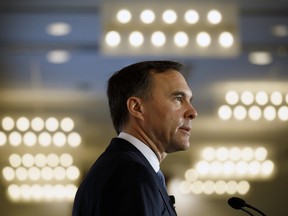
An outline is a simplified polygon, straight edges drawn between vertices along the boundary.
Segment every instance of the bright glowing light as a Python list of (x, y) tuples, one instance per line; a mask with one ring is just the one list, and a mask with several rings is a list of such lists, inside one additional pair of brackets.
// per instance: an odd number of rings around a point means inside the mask
[(9, 135), (9, 141), (12, 146), (18, 146), (20, 145), (22, 141), (22, 137), (20, 133), (15, 131), (13, 133), (12, 131)]
[(234, 147), (230, 149), (229, 152), (229, 156), (230, 160), (235, 161), (236, 161), (240, 160), (242, 156), (242, 152), (241, 152), (240, 148), (236, 147)]
[(40, 168), (45, 166), (47, 162), (47, 157), (43, 154), (37, 154), (34, 159), (34, 162), (37, 167), (41, 167)]
[(51, 117), (47, 119), (45, 123), (45, 125), (48, 131), (49, 131), (53, 132), (57, 130), (59, 126), (59, 123), (57, 119), (53, 117)]
[(251, 105), (253, 103), (254, 99), (254, 94), (253, 96), (252, 92), (248, 91), (244, 91), (241, 95), (241, 100), (243, 104), (247, 105)]
[(58, 22), (50, 24), (49, 24), (46, 29), (46, 32), (51, 35), (56, 36), (63, 36), (69, 34), (71, 31), (71, 26), (69, 24), (62, 22)]
[(260, 119), (262, 114), (262, 113), (261, 109), (257, 106), (253, 106), (251, 107), (250, 107), (248, 111), (248, 116), (249, 114), (250, 119), (255, 120), (255, 121)]
[(66, 137), (64, 133), (60, 132), (56, 132), (53, 136), (53, 142), (55, 146), (60, 147), (64, 146), (66, 143)]
[(132, 32), (129, 36), (129, 41), (132, 46), (137, 47), (141, 46), (143, 44), (144, 40), (143, 34), (142, 33), (138, 31), (136, 31)]
[(153, 11), (151, 10), (147, 10), (149, 9), (142, 11), (140, 15), (140, 18), (143, 23), (147, 24), (151, 24), (155, 19), (155, 15)]
[(199, 174), (204, 175), (208, 174), (210, 170), (210, 166), (208, 162), (206, 161), (201, 161), (196, 164), (196, 169)]
[(248, 57), (248, 58), (250, 62), (250, 63), (258, 65), (265, 65), (269, 64), (273, 61), (271, 53), (262, 51), (263, 52), (260, 51), (256, 52), (251, 52)]
[(41, 175), (40, 169), (36, 167), (30, 167), (28, 170), (28, 176), (30, 180), (35, 181), (40, 179)]
[(75, 180), (79, 178), (80, 174), (80, 173), (79, 169), (75, 166), (71, 166), (67, 168), (66, 172), (67, 178), (71, 180)]
[(32, 132), (28, 132), (24, 134), (23, 141), (26, 146), (30, 146), (30, 147), (35, 145), (37, 141), (37, 139), (36, 135)]
[(8, 195), (12, 200), (17, 201), (20, 199), (20, 190), (18, 186), (14, 184), (12, 184), (8, 186)]
[(272, 103), (273, 104), (277, 106), (281, 104), (283, 100), (282, 95), (280, 92), (276, 91), (272, 93), (270, 99)]
[(208, 12), (207, 17), (208, 21), (212, 24), (219, 24), (221, 22), (222, 18), (222, 16), (220, 12), (216, 10), (212, 10)]
[(2, 171), (2, 174), (5, 180), (8, 181), (12, 181), (15, 177), (15, 173), (13, 168), (9, 167), (4, 167)]
[(186, 22), (190, 24), (194, 24), (198, 22), (199, 18), (199, 13), (198, 15), (197, 11), (193, 10), (188, 10), (187, 12), (186, 10), (185, 16), (184, 14), (185, 20)]
[(38, 138), (39, 144), (44, 147), (51, 145), (52, 141), (52, 138), (50, 134), (46, 132), (42, 132), (42, 134), (41, 132)]
[(174, 43), (177, 45), (175, 46), (181, 47), (185, 47), (188, 43), (189, 42), (188, 35), (184, 32), (180, 31), (182, 32), (177, 32), (174, 36)]
[(177, 15), (175, 11), (171, 10), (168, 10), (164, 11), (164, 12), (162, 16), (163, 21), (168, 24), (172, 24), (176, 22), (177, 18)]
[(60, 64), (68, 62), (70, 58), (70, 53), (68, 51), (62, 50), (55, 50), (48, 52), (48, 53), (46, 57), (48, 62), (55, 64)]
[(227, 148), (223, 147), (221, 147), (217, 149), (216, 152), (216, 157), (219, 161), (223, 161), (227, 160), (229, 156), (229, 152)]
[(16, 154), (11, 154), (9, 157), (9, 162), (11, 166), (15, 168), (20, 166), (21, 164), (21, 159), (20, 155)]
[(232, 115), (232, 111), (230, 107), (226, 105), (222, 105), (219, 109), (218, 111), (218, 115), (222, 120), (226, 120), (230, 119)]
[(16, 177), (19, 181), (23, 181), (27, 180), (28, 176), (28, 172), (26, 168), (22, 167), (18, 167), (16, 170)]
[(198, 178), (198, 174), (196, 170), (194, 169), (188, 169), (185, 173), (185, 179), (189, 182), (193, 182), (197, 180)]
[(287, 121), (288, 119), (288, 107), (286, 106), (281, 106), (278, 111), (278, 118), (283, 121)]
[(212, 194), (214, 191), (214, 185), (213, 181), (209, 180), (208, 180), (204, 182), (203, 188), (203, 192), (208, 195)]
[(262, 168), (261, 170), (262, 174), (266, 176), (271, 175), (274, 169), (274, 164), (271, 160), (267, 160), (262, 163)]
[(225, 96), (225, 99), (227, 103), (231, 105), (235, 105), (239, 100), (239, 94), (235, 91), (228, 91)]
[(202, 181), (196, 181), (192, 183), (191, 190), (194, 194), (201, 194), (203, 192), (203, 188), (204, 186)]
[(58, 180), (62, 180), (65, 179), (66, 175), (65, 171), (66, 171), (64, 167), (60, 166), (58, 166), (54, 168), (53, 173), (54, 179)]
[(219, 42), (222, 47), (227, 48), (231, 47), (232, 46), (234, 42), (234, 38), (232, 34), (228, 32), (224, 32), (220, 34), (219, 38)]
[(245, 194), (249, 191), (250, 187), (250, 186), (249, 182), (245, 181), (242, 181), (238, 183), (237, 188), (238, 193), (243, 195), (244, 194)]
[(13, 129), (15, 125), (15, 124), (14, 120), (10, 117), (4, 117), (2, 120), (2, 126), (4, 130), (9, 131)]
[(34, 131), (39, 131), (43, 130), (44, 126), (44, 122), (42, 118), (36, 117), (31, 121), (31, 126)]
[(47, 158), (47, 165), (49, 165), (51, 167), (55, 167), (59, 165), (59, 157), (55, 154), (52, 153), (48, 155)]
[(211, 36), (206, 32), (201, 32), (197, 34), (196, 39), (198, 45), (202, 47), (208, 47), (211, 43)]
[(266, 158), (268, 153), (266, 149), (263, 147), (258, 147), (255, 151), (255, 159), (259, 161), (264, 161)]
[(236, 167), (235, 163), (231, 161), (226, 161), (223, 165), (223, 173), (226, 175), (233, 175), (231, 174), (235, 173)]
[(41, 178), (44, 180), (48, 180), (46, 181), (53, 179), (53, 169), (50, 167), (43, 167), (41, 170)]
[(73, 158), (70, 154), (66, 153), (65, 153), (61, 155), (60, 158), (60, 164), (64, 167), (68, 167), (72, 165), (73, 163)]
[(126, 24), (124, 23), (129, 23), (132, 17), (131, 13), (130, 11), (126, 9), (123, 9), (119, 11), (118, 12), (116, 16), (118, 21), (121, 23)]
[(246, 111), (245, 107), (241, 106), (236, 106), (233, 111), (233, 116), (234, 114), (235, 119), (240, 120), (242, 120), (246, 118), (247, 114), (247, 109)]
[(121, 38), (119, 33), (115, 31), (111, 31), (107, 33), (105, 37), (105, 41), (107, 45), (111, 47), (115, 47), (119, 45), (121, 41)]
[(16, 125), (18, 129), (18, 130), (23, 131), (25, 131), (29, 128), (30, 124), (29, 120), (25, 117), (21, 117), (16, 121)]
[(237, 174), (241, 176), (241, 175), (245, 175), (248, 171), (248, 163), (244, 161), (240, 161), (238, 162), (237, 162), (236, 166), (236, 170)]
[(244, 161), (248, 161), (252, 160), (254, 156), (254, 152), (252, 148), (250, 147), (245, 147), (244, 149), (243, 147), (242, 154), (242, 158)]
[(28, 154), (24, 154), (22, 157), (22, 162), (23, 166), (27, 167), (28, 168), (33, 166), (34, 164), (34, 157), (30, 154), (26, 153)]
[(203, 149), (202, 154), (203, 159), (208, 160), (206, 161), (211, 161), (215, 159), (216, 153), (215, 149), (211, 147), (206, 147), (208, 148)]
[(250, 175), (254, 176), (259, 174), (261, 170), (261, 165), (259, 161), (251, 161), (248, 166), (248, 171)]
[(159, 47), (163, 46), (164, 45), (166, 41), (166, 37), (164, 33), (160, 31), (157, 31), (153, 33), (151, 37), (151, 41), (154, 46)]
[(226, 188), (226, 192), (231, 195), (236, 193), (237, 191), (237, 182), (235, 181), (229, 181), (228, 183), (227, 181)]
[(1, 131), (0, 132), (0, 147), (5, 145), (7, 141), (7, 137), (5, 133)]
[(68, 132), (72, 131), (74, 127), (74, 121), (70, 118), (67, 117), (67, 118), (62, 119), (60, 123), (60, 126), (63, 131)]
[(275, 120), (276, 116), (276, 109), (272, 106), (268, 106), (264, 109), (264, 113), (263, 114), (265, 119), (269, 121)]
[(68, 137), (68, 144), (72, 147), (78, 147), (81, 143), (81, 137), (78, 133), (74, 132), (73, 132), (69, 134)]
[(222, 163), (218, 161), (213, 161), (210, 165), (210, 169), (211, 175), (215, 176), (220, 175), (223, 169), (222, 168)]
[(221, 195), (225, 193), (226, 191), (226, 186), (227, 188), (226, 183), (226, 182), (222, 180), (218, 181), (217, 181), (214, 186), (215, 193)]
[(264, 105), (267, 104), (268, 100), (268, 95), (267, 93), (263, 91), (259, 91), (256, 95), (255, 100), (256, 98), (256, 102), (260, 105)]

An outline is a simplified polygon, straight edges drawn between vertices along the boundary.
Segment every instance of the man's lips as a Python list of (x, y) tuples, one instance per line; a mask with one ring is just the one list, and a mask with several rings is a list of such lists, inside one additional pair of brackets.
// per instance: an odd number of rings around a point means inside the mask
[(183, 126), (178, 129), (180, 130), (189, 135), (190, 135), (191, 127), (190, 127)]

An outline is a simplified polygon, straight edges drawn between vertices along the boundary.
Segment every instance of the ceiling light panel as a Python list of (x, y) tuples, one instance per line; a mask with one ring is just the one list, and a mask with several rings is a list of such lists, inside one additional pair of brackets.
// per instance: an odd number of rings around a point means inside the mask
[(188, 56), (194, 56), (209, 57), (213, 56), (222, 57), (232, 57), (238, 55), (240, 46), (238, 30), (238, 11), (237, 6), (234, 2), (224, 3), (212, 1), (210, 2), (196, 2), (192, 4), (188, 2), (175, 2), (169, 1), (164, 4), (159, 2), (144, 2), (124, 1), (126, 2), (105, 1), (102, 6), (102, 34), (101, 49), (103, 54), (118, 56), (145, 55)]

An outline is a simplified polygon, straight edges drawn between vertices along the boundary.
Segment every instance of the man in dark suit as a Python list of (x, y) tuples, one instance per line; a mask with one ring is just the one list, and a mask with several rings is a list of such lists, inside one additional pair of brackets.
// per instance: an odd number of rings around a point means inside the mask
[(76, 195), (73, 208), (73, 216), (162, 216), (175, 216), (176, 212), (173, 205), (173, 200), (169, 197), (162, 177), (160, 169), (160, 164), (168, 153), (185, 150), (191, 145), (189, 141), (193, 119), (198, 115), (192, 104), (192, 92), (181, 73), (182, 67), (181, 63), (169, 61), (147, 61), (133, 64), (124, 68), (117, 72), (109, 79), (107, 91), (111, 116), (118, 137), (112, 139), (108, 147), (96, 161), (81, 184)]

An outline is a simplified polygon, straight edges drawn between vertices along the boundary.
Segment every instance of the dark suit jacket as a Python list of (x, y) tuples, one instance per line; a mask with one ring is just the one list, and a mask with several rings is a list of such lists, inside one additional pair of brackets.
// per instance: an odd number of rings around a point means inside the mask
[(91, 168), (78, 190), (74, 201), (73, 212), (73, 216), (177, 216), (172, 203), (163, 185), (159, 182), (158, 177), (154, 170), (148, 161), (139, 150), (130, 143), (123, 139), (119, 138), (114, 138), (106, 150), (97, 160)]

